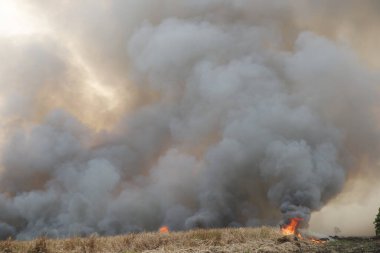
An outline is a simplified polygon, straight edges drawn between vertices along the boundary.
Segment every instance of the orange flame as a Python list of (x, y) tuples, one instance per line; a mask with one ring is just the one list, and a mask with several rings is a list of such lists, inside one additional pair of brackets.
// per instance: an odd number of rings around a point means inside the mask
[(169, 231), (170, 231), (168, 226), (163, 226), (159, 228), (159, 232), (162, 233), (169, 233)]
[(290, 219), (290, 223), (281, 227), (281, 230), (282, 234), (287, 235), (295, 235), (299, 237), (301, 237), (301, 236), (297, 231), (300, 221), (304, 220), (301, 218), (299, 218), (295, 217), (297, 218), (292, 218)]
[(311, 238), (310, 240), (314, 243), (320, 244), (324, 244), (326, 242), (318, 239)]
[[(294, 235), (298, 237), (299, 238), (303, 238), (301, 234), (297, 231), (299, 226), (299, 223), (304, 219), (300, 218), (296, 217), (297, 218), (292, 218), (290, 219), (290, 223), (281, 227), (281, 233), (285, 235)], [(314, 243), (321, 244), (325, 243), (325, 241), (314, 238), (306, 237), (306, 239), (307, 239)]]

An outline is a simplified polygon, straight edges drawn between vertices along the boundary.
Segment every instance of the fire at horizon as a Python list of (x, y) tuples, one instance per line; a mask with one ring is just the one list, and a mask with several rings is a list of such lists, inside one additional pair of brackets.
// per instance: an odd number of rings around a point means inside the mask
[(343, 233), (373, 234), (372, 219), (378, 207), (379, 176), (380, 130), (379, 122), (380, 102), (380, 70), (377, 44), (380, 6), (371, 0), (335, 2), (290, 0), (276, 1), (163, 0), (155, 3), (147, 0), (73, 1), (14, 1), (0, 0), (0, 56), (3, 60), (0, 64), (0, 238), (28, 239), (43, 235), (54, 237), (96, 233), (110, 235), (147, 230), (155, 230), (164, 233), (198, 228), (247, 227), (288, 223), (280, 229), (284, 234), (302, 236), (298, 231), (299, 223), (319, 232), (330, 233), (336, 225), (341, 227)]

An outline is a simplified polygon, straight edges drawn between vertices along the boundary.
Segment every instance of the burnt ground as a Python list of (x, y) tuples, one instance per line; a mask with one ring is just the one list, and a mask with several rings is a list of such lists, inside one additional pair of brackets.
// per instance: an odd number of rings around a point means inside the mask
[(329, 239), (325, 238), (318, 242), (313, 242), (307, 238), (299, 239), (294, 236), (284, 236), (277, 239), (277, 244), (281, 245), (283, 244), (287, 244), (286, 247), (278, 248), (273, 248), (258, 249), (257, 253), (258, 252), (272, 253), (293, 252), (297, 252), (301, 253), (305, 252), (322, 253), (376, 253), (380, 253), (380, 237), (330, 237)]
[(356, 253), (380, 253), (380, 236), (376, 237), (333, 237), (333, 240), (328, 242), (323, 245), (321, 253), (326, 252), (333, 252)]

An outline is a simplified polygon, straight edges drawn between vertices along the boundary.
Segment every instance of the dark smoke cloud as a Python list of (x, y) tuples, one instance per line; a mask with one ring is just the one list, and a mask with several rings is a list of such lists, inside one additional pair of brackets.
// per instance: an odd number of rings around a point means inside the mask
[[(302, 217), (306, 226), (313, 211), (319, 210), (341, 191), (348, 177), (360, 172), (363, 159), (374, 166), (379, 148), (379, 134), (376, 115), (378, 104), (378, 73), (362, 57), (361, 47), (338, 38), (342, 27), (353, 32), (356, 28), (350, 25), (350, 16), (356, 17), (356, 2), (320, 1), (225, 1), (221, 0), (183, 1), (166, 0), (84, 1), (71, 2), (29, 1), (28, 8), (49, 22), (51, 28), (49, 34), (15, 38), (0, 37), (0, 55), (10, 60), (0, 63), (0, 88), (2, 92), (2, 133), (0, 188), (0, 238), (12, 236), (22, 239), (45, 235), (56, 237), (98, 233), (107, 235), (146, 230), (155, 230), (165, 224), (173, 230), (208, 227), (276, 225), (292, 217)], [(376, 2), (362, 0), (361, 11), (371, 14)], [(336, 22), (328, 11), (330, 6), (341, 10), (341, 21)], [(112, 94), (104, 97), (88, 83), (95, 80), (101, 87), (101, 91)], [(329, 28), (320, 23), (322, 19), (328, 19)]]

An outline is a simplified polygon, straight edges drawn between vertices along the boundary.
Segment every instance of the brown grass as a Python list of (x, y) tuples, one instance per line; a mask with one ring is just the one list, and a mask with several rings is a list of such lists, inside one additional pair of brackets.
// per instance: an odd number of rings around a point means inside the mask
[(58, 240), (43, 238), (39, 238), (32, 241), (18, 241), (6, 240), (0, 242), (0, 252), (9, 253), (19, 253), (23, 252), (32, 253), (97, 253), (101, 252), (110, 253), (166, 252), (256, 252), (301, 252), (314, 252), (314, 245), (306, 241), (295, 241), (292, 238), (283, 242), (279, 240), (282, 236), (277, 229), (266, 227), (260, 228), (233, 228), (204, 230), (204, 229), (163, 234), (157, 233), (139, 233), (120, 236), (108, 237), (99, 237), (94, 235), (86, 238), (77, 237)]

